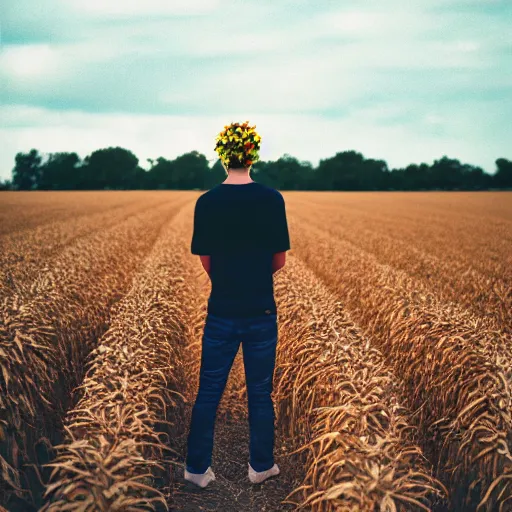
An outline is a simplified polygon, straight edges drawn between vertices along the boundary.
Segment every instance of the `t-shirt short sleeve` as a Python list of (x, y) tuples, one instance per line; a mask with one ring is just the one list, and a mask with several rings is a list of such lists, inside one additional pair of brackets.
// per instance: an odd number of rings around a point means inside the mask
[(282, 194), (278, 193), (274, 211), (271, 220), (271, 225), (270, 233), (271, 235), (270, 246), (273, 253), (283, 252), (290, 250), (290, 243), (286, 212), (285, 203)]
[(213, 249), (212, 245), (211, 234), (207, 224), (208, 219), (204, 201), (202, 201), (200, 197), (196, 202), (194, 213), (194, 219), (193, 234), (191, 244), (191, 253), (197, 255), (210, 255)]

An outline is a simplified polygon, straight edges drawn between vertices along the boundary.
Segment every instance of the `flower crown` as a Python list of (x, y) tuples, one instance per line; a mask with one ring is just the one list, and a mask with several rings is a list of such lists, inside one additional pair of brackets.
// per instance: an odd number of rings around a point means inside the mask
[(248, 121), (242, 124), (238, 123), (231, 123), (231, 125), (226, 125), (216, 138), (216, 143), (215, 150), (226, 167), (229, 167), (230, 162), (237, 160), (245, 167), (250, 166), (259, 159), (258, 153), (260, 148), (261, 138), (255, 130), (255, 126), (251, 127), (248, 126)]

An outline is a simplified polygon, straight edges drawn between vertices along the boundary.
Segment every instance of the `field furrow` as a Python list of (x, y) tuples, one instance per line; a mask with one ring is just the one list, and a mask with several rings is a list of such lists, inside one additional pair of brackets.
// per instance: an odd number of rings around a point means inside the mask
[[(417, 280), (416, 290), (419, 290), (420, 286), (437, 294), (441, 299), (458, 303), (484, 320), (489, 320), (491, 325), (496, 329), (512, 332), (512, 288), (498, 276), (491, 279), (460, 260), (449, 261), (433, 256), (418, 248), (416, 243), (412, 243), (393, 238), (374, 227), (369, 223), (357, 228), (337, 217), (336, 212), (330, 210), (321, 214), (311, 206), (298, 206), (291, 201), (292, 205), (287, 211), (296, 218), (320, 228), (327, 229), (334, 239), (346, 241), (371, 254), (381, 263), (403, 271)], [(315, 210), (315, 215), (310, 214)]]
[[(183, 415), (184, 406), (193, 402), (197, 381), (189, 376), (197, 375), (200, 362), (200, 342), (206, 304), (206, 286), (201, 287), (189, 248), (190, 224), (184, 210), (162, 234), (129, 292), (115, 307), (116, 316), (91, 355), (90, 367), (80, 389), (81, 399), (65, 419), (67, 439), (58, 449), (54, 473), (48, 487), (48, 502), (41, 511), (78, 510), (109, 510), (124, 503), (149, 510), (149, 502), (166, 506), (162, 484), (165, 480), (165, 452), (172, 451), (174, 430), (186, 431)], [(343, 312), (340, 305), (301, 263), (293, 260), (281, 279), (277, 292), (282, 316), (276, 378), (276, 399), (280, 429), (289, 442), (288, 447), (296, 450), (309, 440), (311, 455), (296, 459), (306, 464), (307, 474), (301, 495), (294, 504), (308, 506), (327, 502), (333, 511), (340, 502), (362, 505), (360, 510), (372, 510), (378, 505), (397, 506), (397, 510), (426, 510), (443, 492), (431, 477), (420, 449), (412, 442), (403, 408), (397, 402), (391, 374), (385, 367), (380, 352), (369, 346)], [(223, 400), (225, 405), (233, 404), (246, 414), (240, 356)], [(174, 486), (170, 487), (173, 510), (181, 510), (179, 499), (172, 499)], [(183, 464), (176, 464), (171, 483), (182, 473)], [(226, 406), (218, 417), (223, 424), (228, 418)], [(320, 481), (316, 476), (319, 470), (326, 471)], [(352, 376), (352, 385), (347, 384), (347, 373)], [(300, 370), (291, 375), (290, 366)]]
[(45, 444), (59, 440), (59, 423), (72, 398), (72, 389), (82, 380), (85, 357), (94, 346), (97, 338), (108, 328), (110, 307), (122, 297), (128, 288), (135, 270), (158, 236), (161, 226), (188, 201), (190, 197), (177, 195), (165, 204), (137, 214), (110, 228), (83, 239), (62, 251), (48, 270), (38, 276), (33, 285), (33, 295), (28, 302), (14, 294), (3, 312), (0, 327), (0, 407), (2, 422), (1, 451), (3, 492), (13, 499), (31, 499), (28, 487), (33, 487), (35, 475), (19, 472), (23, 465), (46, 458)]
[(249, 443), (248, 401), (241, 343), (218, 408), (212, 462), (217, 479), (204, 490), (183, 479), (191, 414), (198, 392), (204, 330), (211, 282), (198, 257), (190, 252), (196, 191), (79, 191), (75, 192), (0, 192), (0, 512), (198, 511), (247, 512), (306, 510), (313, 512), (512, 512), (512, 205), (510, 192), (461, 193), (284, 192), (291, 245), (284, 267), (273, 276), (278, 315), (278, 341), (272, 394), (276, 414), (274, 455), (282, 473), (256, 486), (248, 479)]
[(150, 197), (155, 198), (155, 192), (139, 191), (28, 191), (6, 192), (0, 191), (0, 238), (6, 234), (29, 230), (48, 223), (69, 220), (76, 217), (104, 211), (111, 211), (141, 202)]
[(375, 346), (379, 347), (403, 385), (402, 397), (406, 405), (416, 411), (416, 418), (422, 434), (422, 446), (450, 491), (454, 510), (473, 510), (480, 502), (482, 510), (491, 511), (512, 496), (507, 475), (512, 475), (512, 459), (508, 454), (512, 434), (510, 381), (512, 360), (510, 344), (504, 346), (504, 333), (487, 329), (468, 314), (461, 318), (456, 307), (440, 303), (433, 295), (414, 291), (414, 283), (408, 276), (378, 262), (371, 256), (317, 228), (307, 225), (292, 217), (290, 222), (295, 252), (340, 298), (354, 320), (363, 328)]
[(125, 205), (97, 213), (85, 214), (65, 220), (53, 222), (45, 225), (4, 236), (0, 240), (0, 301), (14, 294), (22, 296), (27, 300), (30, 296), (32, 283), (38, 273), (44, 270), (58, 254), (68, 246), (88, 236), (116, 225), (131, 216), (163, 204), (163, 198), (158, 202), (148, 200)]
[(55, 468), (46, 491), (47, 502), (40, 511), (108, 511), (118, 509), (150, 510), (150, 502), (165, 508), (166, 500), (157, 482), (165, 481), (166, 468), (162, 464), (166, 452), (171, 450), (173, 425), (180, 421), (185, 398), (182, 391), (188, 377), (182, 364), (190, 330), (196, 311), (195, 267), (186, 264), (184, 254), (189, 249), (180, 236), (180, 226), (190, 220), (182, 214), (186, 208), (165, 227), (125, 296), (114, 308), (111, 324), (91, 353), (85, 378), (80, 387), (80, 399), (65, 417), (66, 440), (57, 449), (57, 459), (50, 465)]
[(357, 235), (361, 228), (371, 228), (394, 239), (411, 245), (441, 260), (448, 262), (456, 261), (479, 272), (492, 280), (498, 277), (512, 286), (512, 221), (510, 207), (508, 205), (508, 218), (489, 216), (486, 211), (496, 202), (506, 211), (509, 195), (501, 193), (486, 195), (475, 194), (481, 198), (478, 206), (472, 214), (464, 211), (464, 194), (381, 193), (322, 193), (307, 194), (294, 194), (290, 196), (289, 205), (300, 205), (304, 211), (310, 211), (317, 218), (323, 218), (330, 224), (344, 225)]
[(412, 435), (407, 413), (398, 400), (395, 379), (387, 367), (379, 350), (372, 346), (349, 317), (339, 301), (303, 262), (291, 255), (283, 272), (277, 276), (275, 287), (281, 321), (281, 333), (277, 364), (276, 400), (279, 411), (279, 428), (284, 429), (298, 451), (308, 450), (308, 456), (304, 463), (306, 478), (294, 492), (303, 498), (297, 503), (313, 511), (335, 511), (342, 507), (364, 511), (383, 509), (406, 511), (431, 509), (443, 501), (444, 492), (438, 482), (431, 478), (431, 471)]

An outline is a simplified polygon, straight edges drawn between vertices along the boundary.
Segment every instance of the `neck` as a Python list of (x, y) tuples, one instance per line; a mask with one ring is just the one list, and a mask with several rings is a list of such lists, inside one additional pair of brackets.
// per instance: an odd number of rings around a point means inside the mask
[(228, 178), (222, 183), (230, 183), (237, 184), (249, 183), (253, 181), (249, 174), (250, 168), (243, 168), (245, 169), (228, 170)]

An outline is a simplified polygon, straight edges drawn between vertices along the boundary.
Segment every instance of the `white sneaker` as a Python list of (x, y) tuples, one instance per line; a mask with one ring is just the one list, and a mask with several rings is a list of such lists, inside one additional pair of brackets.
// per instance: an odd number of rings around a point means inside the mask
[(215, 475), (211, 467), (207, 467), (209, 468), (202, 474), (196, 474), (188, 472), (186, 468), (184, 475), (185, 480), (189, 481), (203, 488), (207, 486), (211, 481), (215, 480)]
[(253, 469), (249, 462), (249, 469), (248, 474), (250, 481), (254, 484), (258, 484), (262, 482), (268, 478), (279, 474), (280, 472), (278, 465), (276, 464), (271, 468), (265, 471), (257, 472)]

